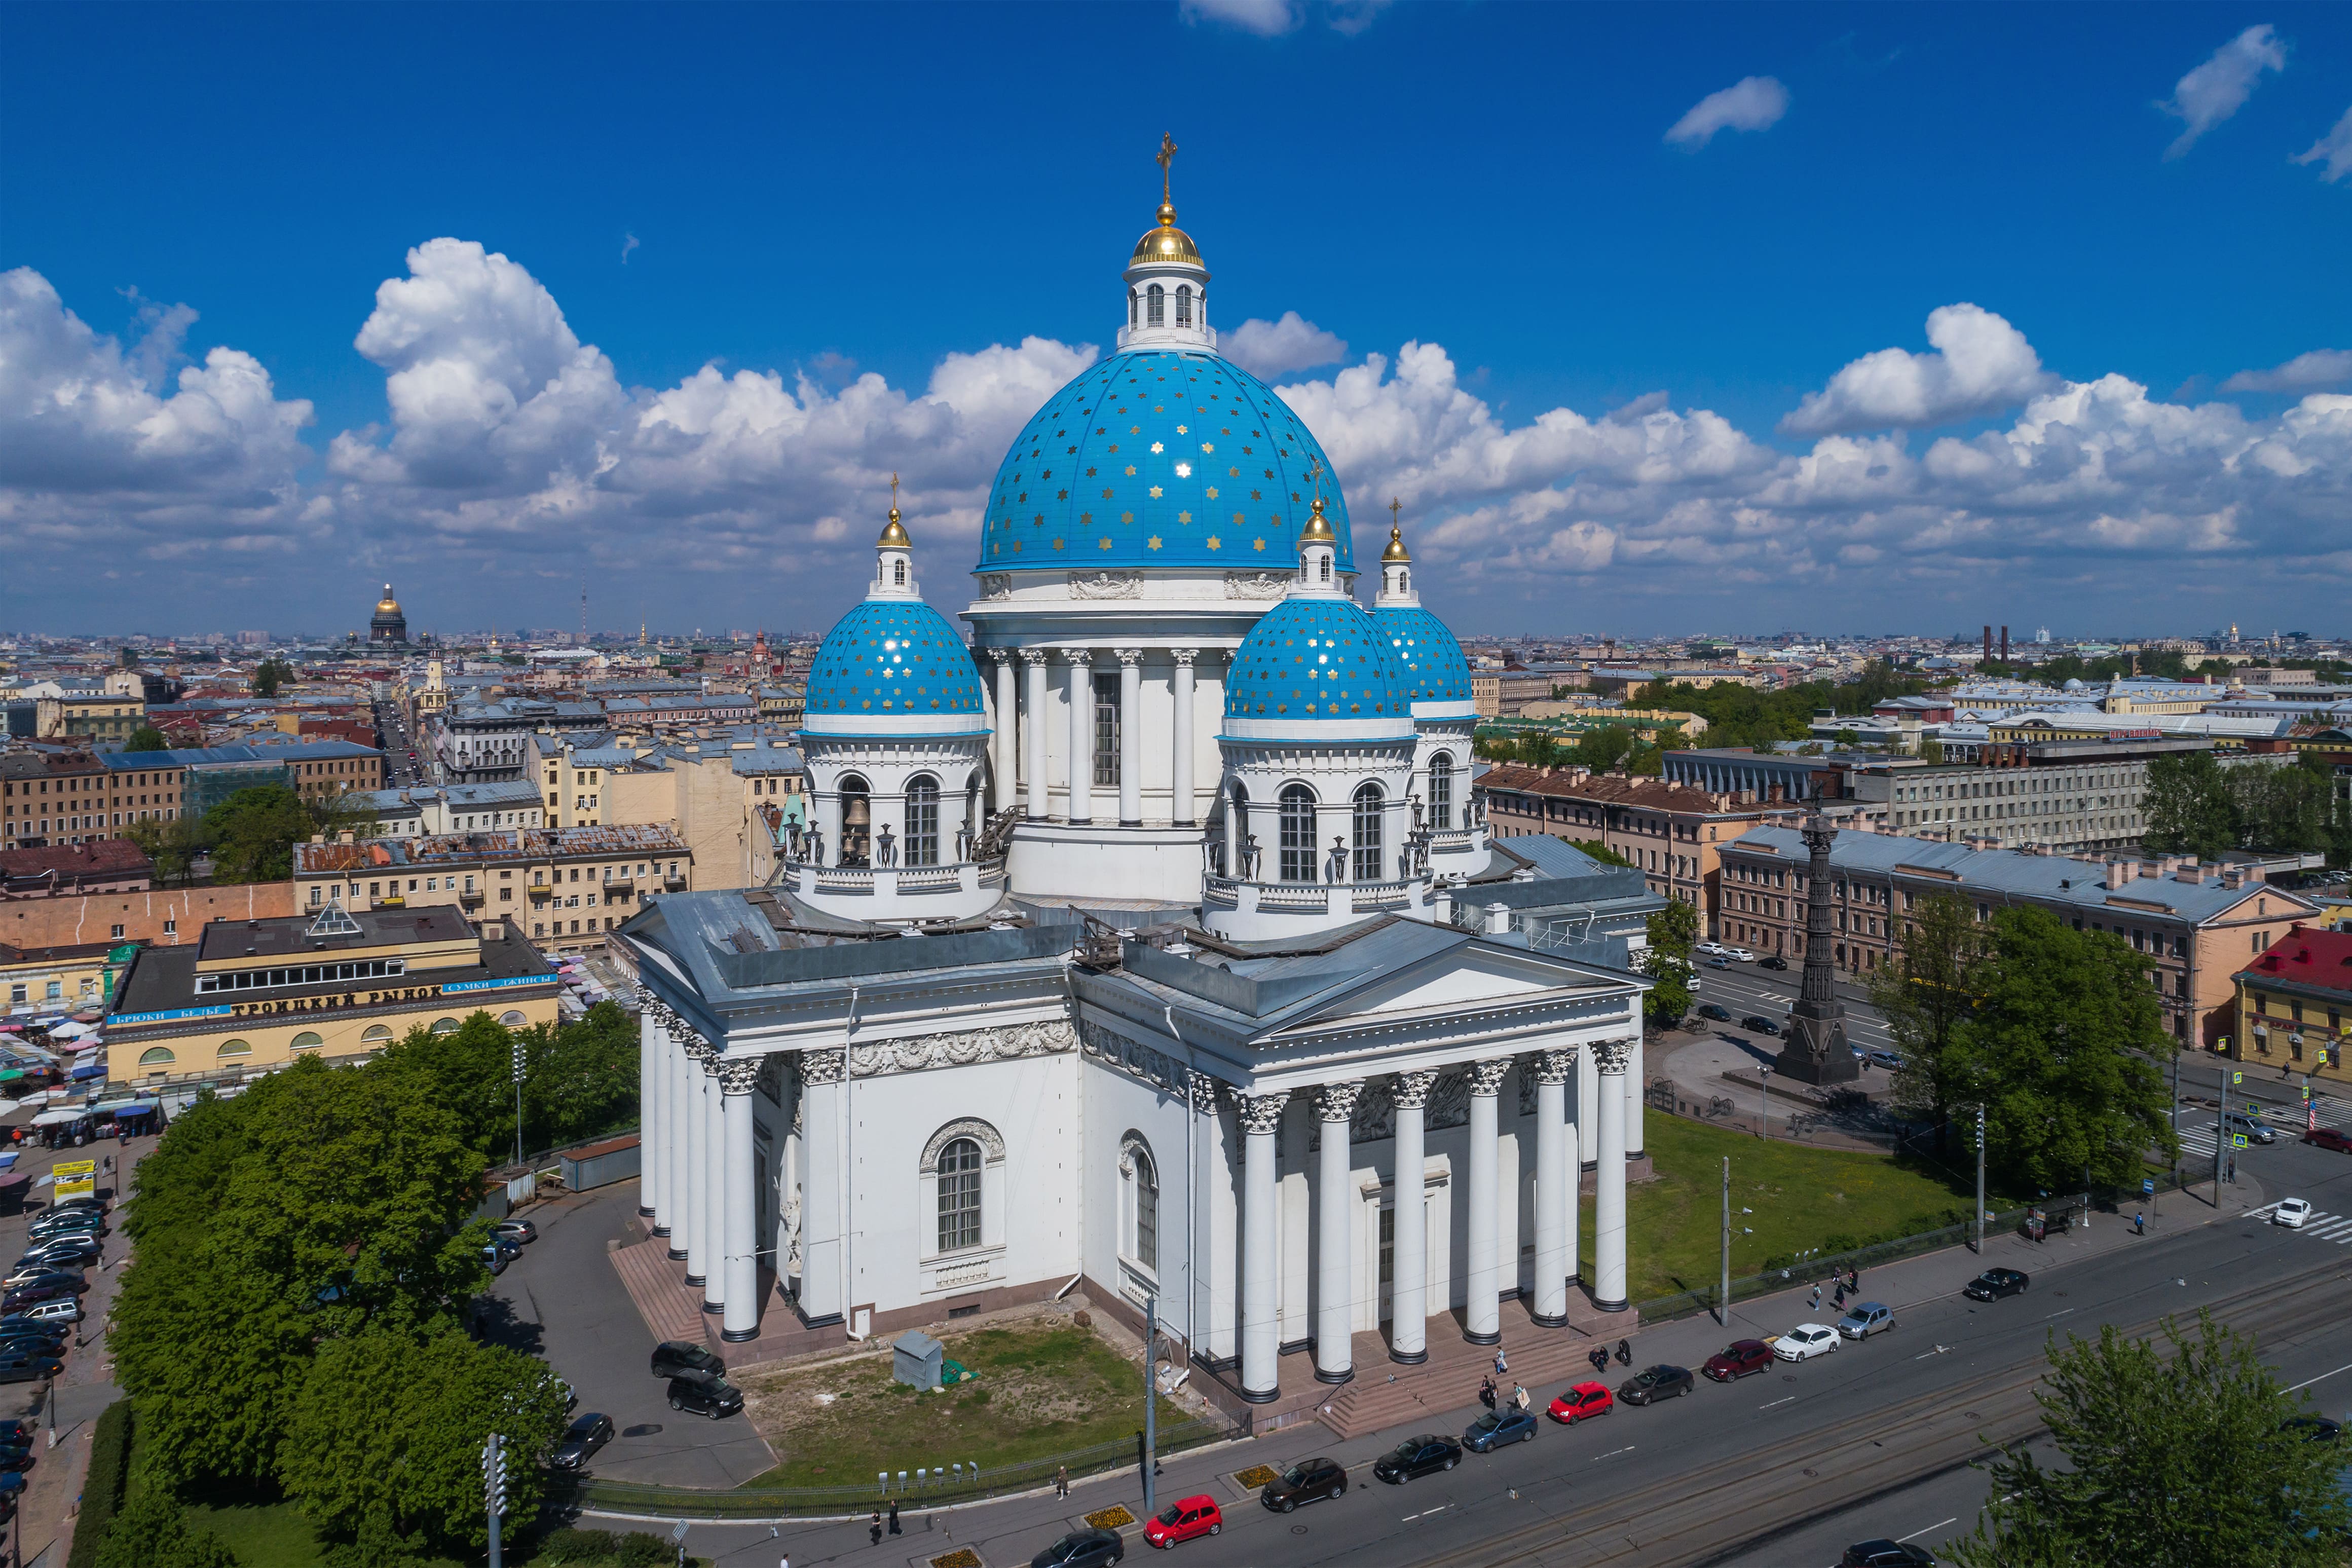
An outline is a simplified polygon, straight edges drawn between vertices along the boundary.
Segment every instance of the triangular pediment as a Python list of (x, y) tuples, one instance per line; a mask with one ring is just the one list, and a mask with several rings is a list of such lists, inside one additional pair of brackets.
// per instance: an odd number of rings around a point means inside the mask
[(1322, 1000), (1284, 1024), (1284, 1027), (1325, 1026), (1349, 1019), (1473, 1015), (1487, 1007), (1511, 1005), (1537, 995), (1589, 988), (1601, 993), (1629, 984), (1634, 977), (1520, 950), (1467, 944), (1400, 966), (1392, 972), (1367, 973), (1359, 984)]

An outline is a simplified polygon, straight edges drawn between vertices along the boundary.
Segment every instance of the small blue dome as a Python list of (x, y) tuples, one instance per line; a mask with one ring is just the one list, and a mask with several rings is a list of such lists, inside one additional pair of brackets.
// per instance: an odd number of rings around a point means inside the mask
[(1279, 603), (1257, 622), (1236, 651), (1225, 685), (1225, 716), (1230, 719), (1271, 720), (1278, 719), (1356, 720), (1411, 715), (1406, 679), (1381, 634), (1360, 605), (1345, 597), (1293, 596)]
[(1412, 605), (1373, 608), (1370, 617), (1402, 671), (1410, 699), (1415, 702), (1469, 702), (1472, 698), (1468, 668), (1457, 640), (1443, 622), (1426, 609)]
[(829, 631), (814, 659), (806, 689), (806, 728), (822, 731), (827, 716), (853, 714), (864, 718), (904, 713), (929, 716), (969, 713), (975, 724), (984, 723), (982, 683), (966, 646), (941, 615), (918, 598), (868, 600), (854, 607)]
[(1266, 385), (1227, 360), (1206, 352), (1140, 351), (1113, 355), (1066, 384), (1025, 426), (1004, 459), (990, 495), (977, 573), (1022, 568), (1210, 566), (1290, 569), (1315, 489), (1309, 468), (1318, 463), (1340, 571), (1352, 571), (1352, 545), (1344, 500), (1322, 448), (1297, 415)]

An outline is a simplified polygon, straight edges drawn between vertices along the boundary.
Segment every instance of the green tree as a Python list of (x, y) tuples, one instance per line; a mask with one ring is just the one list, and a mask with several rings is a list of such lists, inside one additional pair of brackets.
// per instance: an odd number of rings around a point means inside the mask
[(1976, 964), (1978, 1004), (1965, 1028), (1965, 1059), (1957, 1079), (1987, 1106), (1988, 1160), (2011, 1184), (2029, 1184), (2050, 1191), (2138, 1180), (2145, 1150), (2174, 1150), (2168, 1094), (2158, 1061), (2176, 1047), (2163, 1027), (2147, 960), (2113, 934), (2074, 931), (2042, 910), (2011, 907), (1992, 916), (1990, 961)]
[(417, 1093), (431, 1097), (455, 1117), (465, 1144), (496, 1162), (512, 1153), (516, 1128), (513, 1079), (513, 1035), (485, 1010), (467, 1016), (456, 1031), (437, 1035), (421, 1024), (379, 1055), (377, 1069), (403, 1079)]
[(1607, 772), (1617, 767), (1636, 747), (1638, 742), (1633, 731), (1626, 726), (1609, 724), (1586, 732), (1574, 748), (1573, 762), (1597, 773)]
[(2142, 808), (2148, 826), (2143, 839), (2147, 847), (2160, 854), (2184, 854), (2212, 860), (2237, 845), (2236, 807), (2229, 779), (2210, 751), (2155, 757), (2148, 764)]
[(276, 697), (283, 686), (294, 679), (294, 671), (287, 661), (275, 655), (264, 659), (252, 675), (249, 685), (252, 695), (267, 700)]
[(146, 752), (171, 750), (171, 742), (160, 730), (149, 725), (142, 725), (131, 733), (123, 748), (126, 752)]
[(488, 1534), (479, 1459), (486, 1437), (494, 1429), (508, 1440), (509, 1518), (535, 1518), (544, 1486), (539, 1459), (563, 1432), (567, 1415), (556, 1378), (542, 1362), (502, 1347), (478, 1345), (453, 1331), (421, 1341), (386, 1332), (322, 1346), (294, 1404), (280, 1479), (309, 1515), (339, 1534), (358, 1536), (373, 1521), (377, 1531), (461, 1552), (478, 1549)]
[(1872, 972), (1866, 983), (1873, 1005), (1880, 1011), (1903, 1065), (1894, 1076), (1896, 1103), (1933, 1120), (1937, 1157), (1947, 1154), (1953, 1110), (1971, 1094), (1974, 1078), (1966, 1026), (1977, 1011), (1981, 968), (1990, 952), (1989, 934), (1959, 898), (1942, 894), (1926, 899), (1906, 913), (1900, 944), (1893, 962)]
[(294, 789), (282, 784), (256, 785), (232, 793), (203, 817), (202, 834), (214, 851), (214, 879), (221, 884), (282, 880), (292, 876), (292, 846), (308, 840), (314, 829), (313, 815)]
[(190, 1527), (183, 1504), (164, 1489), (150, 1485), (138, 1488), (108, 1523), (97, 1552), (98, 1568), (238, 1568), (236, 1555), (216, 1534)]
[(2352, 1521), (2337, 1479), (2340, 1452), (2283, 1424), (2305, 1408), (2263, 1365), (2255, 1344), (2200, 1314), (2195, 1334), (2166, 1323), (2173, 1355), (2104, 1324), (2095, 1343), (2075, 1336), (2049, 1347), (2050, 1378), (2037, 1397), (2064, 1466), (2047, 1469), (2023, 1448), (1994, 1464), (1990, 1497), (1976, 1530), (1947, 1549), (1961, 1568), (2052, 1568), (2059, 1564), (2164, 1564), (2168, 1568), (2332, 1568), (2343, 1563), (2342, 1539)]
[(184, 885), (191, 876), (194, 864), (204, 845), (200, 826), (186, 816), (162, 821), (152, 820), (126, 825), (124, 837), (145, 854), (154, 865), (156, 878), (164, 887)]
[(1653, 1023), (1664, 1027), (1679, 1022), (1693, 1004), (1695, 971), (1691, 957), (1698, 934), (1698, 913), (1693, 905), (1671, 900), (1665, 908), (1647, 917), (1647, 946), (1640, 956), (1642, 971), (1654, 981), (1647, 1001), (1648, 1016)]
[(1832, 744), (1842, 750), (1850, 750), (1858, 747), (1861, 743), (1858, 732), (1849, 727), (1840, 727), (1832, 735)]
[(1570, 839), (1572, 846), (1604, 865), (1622, 868), (1633, 868), (1633, 862), (1622, 855), (1612, 848), (1601, 839), (1580, 840)]
[(525, 1035), (526, 1145), (530, 1151), (551, 1147), (605, 1132), (635, 1118), (641, 1100), (639, 1029), (630, 1016), (612, 1002), (601, 1002), (591, 1007), (580, 1021), (549, 1029), (542, 1025)]
[(1939, 766), (1945, 764), (1946, 757), (1942, 743), (1937, 739), (1929, 738), (1923, 741), (1920, 751), (1921, 762), (1929, 766)]

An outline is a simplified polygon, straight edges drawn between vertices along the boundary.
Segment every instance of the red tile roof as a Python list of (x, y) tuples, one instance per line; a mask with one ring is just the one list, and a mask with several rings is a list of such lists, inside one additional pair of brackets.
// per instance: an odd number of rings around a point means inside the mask
[(2352, 994), (2352, 933), (2296, 925), (2240, 973), (2241, 976), (2257, 981), (2267, 980)]

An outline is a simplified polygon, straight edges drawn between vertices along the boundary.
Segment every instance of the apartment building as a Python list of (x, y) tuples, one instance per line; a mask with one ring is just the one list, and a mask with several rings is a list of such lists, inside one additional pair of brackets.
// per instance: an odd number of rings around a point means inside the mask
[(103, 693), (100, 694), (73, 694), (38, 699), (36, 710), (37, 735), (44, 739), (82, 738), (94, 742), (119, 744), (127, 741), (144, 721), (145, 701), (141, 695)]
[(1633, 778), (1622, 773), (1595, 774), (1582, 768), (1500, 765), (1488, 770), (1474, 786), (1485, 805), (1490, 833), (1498, 839), (1523, 834), (1545, 834), (1572, 841), (1598, 841), (1642, 871), (1649, 891), (1698, 909), (1702, 935), (1715, 936), (1720, 847), (1761, 825), (1769, 808), (1729, 794), (1707, 792), (1654, 778)]
[(373, 818), (372, 837), (390, 838), (543, 826), (548, 824), (537, 784), (526, 780), (503, 783), (384, 789), (354, 794), (343, 803), (349, 810)]
[[(1856, 771), (1852, 785), (1857, 798), (1885, 804), (1889, 828), (1919, 837), (1991, 839), (2002, 847), (2042, 847), (2063, 854), (2136, 847), (2146, 830), (2145, 803), (2148, 767), (2157, 758), (2213, 751), (2205, 739), (2148, 737), (2122, 742), (2052, 742), (1990, 747), (1986, 763), (1935, 766), (1901, 761), (1868, 763)], [(2275, 765), (2280, 758), (2231, 752), (2216, 754), (2223, 767)]]
[(2338, 1082), (2352, 1082), (2352, 1070), (2344, 1058), (2352, 1047), (2352, 931), (2297, 923), (2234, 976), (2237, 988), (2237, 1019), (2229, 1051), (2237, 1059)]
[[(2168, 1027), (2182, 1043), (2215, 1047), (2231, 1033), (2236, 973), (2294, 922), (2316, 917), (2314, 901), (2263, 881), (2258, 870), (2199, 863), (2194, 858), (2100, 859), (1858, 830), (1839, 832), (1832, 848), (1834, 963), (1850, 975), (1865, 976), (1887, 963), (1922, 900), (1937, 896), (1958, 897), (1982, 921), (2002, 907), (2041, 907), (2074, 928), (2114, 933), (2150, 959)], [(1743, 836), (1723, 848), (1721, 939), (1796, 962), (1804, 956), (1808, 855), (1800, 831), (1777, 820)]]
[(0, 756), (0, 851), (87, 845), (121, 837), (126, 826), (138, 821), (169, 819), (181, 814), (185, 767), (166, 752), (115, 752), (101, 754), (75, 751), (11, 752)]

